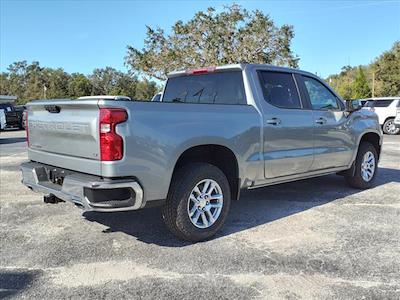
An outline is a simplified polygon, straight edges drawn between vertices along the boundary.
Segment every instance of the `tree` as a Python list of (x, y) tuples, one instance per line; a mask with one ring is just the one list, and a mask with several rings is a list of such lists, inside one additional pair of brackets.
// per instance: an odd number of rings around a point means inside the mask
[(355, 68), (354, 68), (350, 66), (344, 66), (339, 74), (330, 76), (327, 80), (330, 84), (339, 94), (343, 99), (352, 99), (353, 90), (353, 86), (355, 78), (354, 77), (355, 72)]
[(95, 69), (90, 77), (93, 86), (92, 95), (124, 95), (128, 96), (132, 98), (136, 98), (136, 94), (137, 78), (128, 74), (123, 73), (114, 69), (115, 68), (107, 67), (104, 69)]
[(47, 89), (46, 94), (46, 98), (50, 99), (61, 98), (69, 98), (69, 82), (71, 76), (67, 73), (61, 68), (55, 69), (45, 68), (42, 75), (44, 79), (42, 87)]
[(89, 79), (84, 75), (80, 73), (72, 73), (68, 84), (68, 95), (74, 98), (78, 97), (83, 96), (91, 95), (92, 89), (92, 85)]
[(15, 62), (9, 66), (7, 70), (8, 70), (7, 76), (8, 80), (8, 89), (9, 89), (6, 93), (10, 95), (14, 95), (20, 97), (18, 98), (23, 98), (27, 85), (27, 61), (17, 61), (19, 62)]
[(8, 73), (4, 72), (3, 71), (0, 75), (0, 94), (2, 95), (6, 95), (10, 90), (10, 84), (8, 76)]
[(18, 97), (18, 103), (23, 104), (29, 101), (37, 99), (43, 99), (46, 90), (46, 99), (57, 98), (76, 98), (81, 96), (96, 95), (126, 95), (133, 99), (150, 100), (159, 89), (156, 83), (146, 79), (140, 80), (134, 75), (118, 71), (114, 68), (108, 67), (101, 69), (95, 69), (91, 75), (87, 76), (80, 73), (74, 73), (70, 74), (66, 72), (61, 68), (54, 69), (40, 66), (39, 62), (33, 62), (29, 64), (25, 61), (16, 62), (9, 66), (8, 71), (0, 73), (0, 88), (1, 94), (10, 95), (14, 95)]
[(118, 77), (117, 78), (116, 86), (114, 88), (112, 92), (112, 94), (117, 95), (122, 95), (131, 97), (133, 99), (137, 98), (137, 87), (138, 81), (137, 77), (124, 73), (120, 72)]
[(150, 100), (159, 90), (155, 82), (149, 81), (146, 79), (143, 80), (137, 84), (136, 97), (136, 99), (141, 100)]
[(400, 41), (396, 41), (390, 50), (385, 52), (379, 57), (375, 61), (372, 66), (374, 73), (375, 71), (376, 76), (377, 86), (376, 93), (381, 96), (400, 96)]
[(258, 10), (250, 12), (235, 4), (227, 7), (218, 14), (214, 8), (208, 8), (206, 12), (197, 12), (192, 19), (186, 22), (178, 21), (173, 26), (170, 34), (166, 35), (163, 29), (159, 28), (153, 29), (147, 25), (147, 35), (144, 41), (144, 48), (140, 50), (128, 45), (128, 52), (125, 58), (126, 65), (134, 71), (163, 80), (168, 72), (178, 69), (220, 65), (234, 63), (264, 63), (297, 67), (299, 58), (291, 50), (291, 42), (294, 36), (293, 27), (288, 25), (277, 27), (271, 18)]
[(92, 95), (111, 95), (113, 90), (116, 86), (119, 75), (119, 72), (113, 68), (109, 67), (107, 67), (103, 69), (95, 69), (90, 77), (93, 86)]
[(357, 71), (356, 78), (355, 76), (355, 81), (352, 88), (352, 98), (354, 99), (358, 99), (367, 98), (371, 96), (371, 91), (370, 89), (364, 73), (362, 67), (360, 66)]
[[(361, 67), (361, 72), (359, 68), (347, 66), (343, 67), (339, 74), (329, 76), (327, 80), (331, 82), (333, 87), (343, 98), (347, 99), (371, 96), (371, 92), (368, 91), (374, 82), (375, 91), (374, 96), (378, 97), (391, 96), (400, 96), (400, 41), (396, 41), (390, 50), (385, 52), (377, 58), (370, 64)], [(375, 76), (375, 80), (373, 80), (374, 74)]]

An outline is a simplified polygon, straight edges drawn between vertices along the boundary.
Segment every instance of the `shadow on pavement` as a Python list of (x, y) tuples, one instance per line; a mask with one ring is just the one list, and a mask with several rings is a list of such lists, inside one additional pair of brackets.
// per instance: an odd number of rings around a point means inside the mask
[[(227, 221), (225, 225), (215, 238), (228, 235), (245, 230), (313, 208), (362, 191), (348, 187), (343, 177), (334, 175), (320, 177), (272, 186), (243, 192), (240, 201), (233, 201)], [(161, 215), (161, 209), (158, 207), (128, 212), (121, 212), (109, 214), (105, 213), (87, 212), (83, 214), (87, 220), (100, 223), (109, 227), (103, 232), (123, 232), (134, 237), (143, 242), (170, 247), (181, 247), (191, 244), (179, 240), (168, 231), (163, 223)], [(375, 187), (392, 182), (400, 182), (400, 169), (379, 168), (379, 174), (375, 182)]]
[(24, 142), (26, 141), (26, 137), (17, 137), (15, 138), (0, 138), (0, 144), (10, 144)]
[(32, 270), (27, 271), (23, 270), (19, 271), (15, 270), (10, 271), (6, 270), (0, 270), (0, 300), (6, 297), (10, 297), (14, 296), (27, 288), (42, 271), (36, 270), (38, 271)]

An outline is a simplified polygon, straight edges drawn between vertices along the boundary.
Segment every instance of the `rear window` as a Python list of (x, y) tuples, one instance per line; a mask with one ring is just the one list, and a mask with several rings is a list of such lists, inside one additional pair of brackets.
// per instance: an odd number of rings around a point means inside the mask
[(8, 112), (12, 111), (13, 109), (13, 107), (9, 104), (5, 103), (7, 104), (0, 104), (0, 109), (2, 109)]
[(392, 100), (374, 100), (370, 101), (366, 101), (368, 102), (363, 106), (368, 107), (387, 107), (394, 101)]
[(245, 92), (243, 83), (242, 72), (240, 71), (226, 71), (228, 72), (211, 73), (207, 74), (184, 76), (170, 78), (167, 83), (164, 93), (162, 101), (165, 102), (190, 103), (215, 104), (246, 104)]

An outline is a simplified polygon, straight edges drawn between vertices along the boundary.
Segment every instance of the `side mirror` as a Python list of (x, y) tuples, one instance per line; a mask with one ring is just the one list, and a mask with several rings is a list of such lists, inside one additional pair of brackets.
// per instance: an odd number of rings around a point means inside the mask
[(353, 112), (361, 109), (362, 107), (361, 101), (359, 100), (346, 100), (345, 105), (346, 103), (346, 111), (349, 112)]

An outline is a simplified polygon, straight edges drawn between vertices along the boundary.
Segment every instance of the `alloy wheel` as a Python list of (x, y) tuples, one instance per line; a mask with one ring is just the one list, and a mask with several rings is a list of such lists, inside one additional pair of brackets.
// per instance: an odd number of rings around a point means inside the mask
[(209, 179), (205, 179), (196, 184), (196, 185), (191, 192), (188, 199), (187, 209), (188, 215), (193, 225), (197, 227), (202, 229), (207, 228), (213, 225), (217, 220), (221, 213), (223, 206), (223, 194), (222, 190), (220, 186), (215, 180)]

